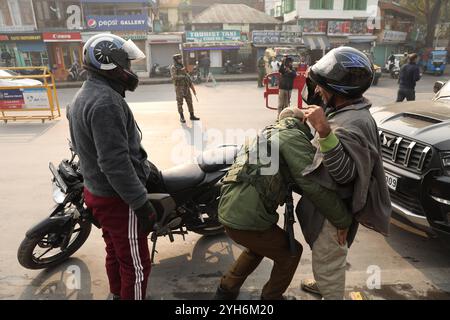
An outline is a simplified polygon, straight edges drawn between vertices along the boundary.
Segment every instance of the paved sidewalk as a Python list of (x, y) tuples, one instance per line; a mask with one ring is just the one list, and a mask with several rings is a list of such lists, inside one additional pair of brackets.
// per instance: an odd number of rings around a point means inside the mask
[[(219, 74), (214, 76), (215, 80), (218, 82), (244, 81), (257, 81), (257, 73), (248, 73), (246, 74), (233, 74), (223, 75)], [(172, 83), (171, 79), (167, 77), (153, 77), (155, 78), (141, 77), (140, 80), (140, 85), (146, 85), (165, 84)], [(78, 81), (76, 82), (57, 82), (56, 86), (58, 89), (63, 88), (80, 88), (83, 82)]]

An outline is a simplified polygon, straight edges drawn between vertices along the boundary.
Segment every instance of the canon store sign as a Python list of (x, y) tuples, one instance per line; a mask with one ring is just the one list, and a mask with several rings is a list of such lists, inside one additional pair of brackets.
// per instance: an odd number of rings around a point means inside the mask
[(46, 42), (80, 42), (82, 41), (81, 34), (78, 32), (61, 32), (57, 33), (47, 32), (43, 34), (43, 41)]

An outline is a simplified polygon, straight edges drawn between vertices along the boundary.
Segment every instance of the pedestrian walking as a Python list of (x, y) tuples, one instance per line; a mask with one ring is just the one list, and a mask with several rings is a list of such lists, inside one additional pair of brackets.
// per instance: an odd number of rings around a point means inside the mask
[(409, 63), (408, 63), (401, 67), (399, 78), (399, 87), (397, 97), (397, 102), (402, 102), (405, 98), (409, 101), (415, 101), (415, 92), (416, 82), (421, 79), (420, 68), (416, 63), (418, 56), (414, 53), (409, 56)]
[[(278, 73), (279, 71), (280, 65), (279, 61), (277, 61), (275, 57), (274, 57), (271, 62), (272, 73)], [(272, 87), (276, 86), (277, 81), (277, 77), (276, 76), (272, 76), (271, 81), (271, 85)]]

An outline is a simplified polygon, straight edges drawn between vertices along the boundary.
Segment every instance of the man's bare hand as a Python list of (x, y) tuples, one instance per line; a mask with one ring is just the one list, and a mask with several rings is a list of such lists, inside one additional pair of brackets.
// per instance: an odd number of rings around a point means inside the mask
[(314, 105), (312, 105), (304, 111), (305, 119), (307, 119), (313, 127), (318, 133), (321, 138), (325, 138), (326, 137), (330, 134), (331, 130), (327, 119), (324, 111), (322, 107)]
[(337, 238), (339, 245), (344, 246), (346, 243), (347, 242), (348, 228), (344, 229), (337, 229)]

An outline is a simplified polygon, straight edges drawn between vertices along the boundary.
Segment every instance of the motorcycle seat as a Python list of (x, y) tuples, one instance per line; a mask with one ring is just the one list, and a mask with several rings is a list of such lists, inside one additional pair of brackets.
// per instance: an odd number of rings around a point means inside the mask
[(197, 158), (198, 164), (201, 169), (202, 170), (207, 173), (215, 172), (228, 167), (232, 165), (239, 149), (236, 145), (229, 145), (231, 146), (226, 146), (214, 149), (208, 150), (204, 152)]
[(174, 193), (190, 188), (197, 186), (205, 177), (205, 172), (201, 170), (198, 164), (192, 163), (194, 164), (185, 164), (168, 169), (161, 172), (162, 179), (164, 183), (166, 190), (170, 193)]

